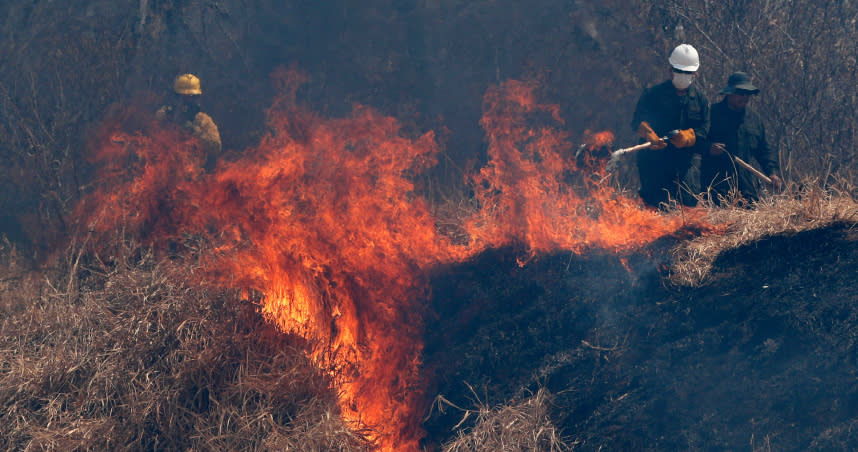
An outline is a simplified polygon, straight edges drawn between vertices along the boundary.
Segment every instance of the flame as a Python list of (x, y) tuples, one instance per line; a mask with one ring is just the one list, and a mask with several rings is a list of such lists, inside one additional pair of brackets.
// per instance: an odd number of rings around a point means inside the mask
[[(568, 133), (563, 130), (558, 106), (538, 103), (534, 97), (535, 87), (533, 83), (512, 80), (489, 90), (484, 98), (484, 115), (481, 123), (488, 136), (490, 162), (471, 179), (483, 211), (468, 221), (468, 229), (478, 242), (494, 248), (515, 240), (525, 244), (535, 254), (559, 249), (581, 251), (595, 247), (619, 251), (628, 251), (674, 231), (690, 222), (705, 224), (698, 209), (685, 218), (675, 215), (666, 215), (642, 206), (640, 202), (621, 195), (604, 183), (607, 175), (605, 167), (592, 169), (594, 158), (585, 158), (582, 168), (572, 156), (573, 152)], [(586, 134), (590, 149), (606, 146), (614, 136), (606, 131)]]
[[(124, 227), (136, 230), (150, 243), (159, 244), (196, 234), (217, 245), (205, 269), (208, 282), (260, 293), (263, 315), (285, 331), (305, 338), (314, 346), (310, 352), (318, 364), (334, 376), (341, 394), (342, 415), (360, 428), (369, 428), (380, 450), (418, 451), (421, 436), (420, 419), (426, 401), (425, 384), (419, 372), (423, 332), (419, 304), (426, 301), (428, 272), (440, 264), (462, 261), (488, 248), (521, 242), (534, 254), (561, 249), (579, 251), (595, 247), (628, 251), (691, 221), (647, 209), (599, 182), (606, 174), (590, 154), (580, 169), (556, 105), (539, 104), (532, 83), (510, 81), (489, 90), (485, 97), (485, 113), (481, 123), (488, 137), (490, 161), (478, 173), (468, 176), (481, 209), (461, 222), (470, 240), (467, 245), (456, 244), (438, 232), (426, 201), (416, 193), (412, 178), (436, 163), (439, 147), (433, 133), (407, 138), (396, 120), (360, 105), (346, 118), (323, 118), (296, 105), (295, 92), (305, 78), (297, 71), (279, 71), (273, 75), (281, 93), (267, 112), (269, 133), (257, 145), (205, 175), (199, 145), (178, 131), (152, 123), (144, 133), (123, 132), (119, 124), (108, 124), (102, 139), (93, 144), (95, 160), (102, 163), (103, 186), (81, 204), (80, 214), (94, 232)], [(613, 138), (610, 132), (586, 133), (591, 151), (607, 145)]]

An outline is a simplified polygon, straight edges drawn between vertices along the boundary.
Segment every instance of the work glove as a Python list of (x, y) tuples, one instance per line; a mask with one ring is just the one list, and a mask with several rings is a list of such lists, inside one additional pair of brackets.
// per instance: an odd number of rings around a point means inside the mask
[(696, 141), (696, 136), (693, 129), (684, 129), (679, 131), (670, 138), (670, 142), (677, 148), (684, 148), (689, 147), (694, 145)]
[(637, 131), (638, 135), (645, 140), (651, 143), (650, 149), (662, 149), (666, 147), (667, 143), (658, 136), (647, 122), (644, 121), (639, 124)]

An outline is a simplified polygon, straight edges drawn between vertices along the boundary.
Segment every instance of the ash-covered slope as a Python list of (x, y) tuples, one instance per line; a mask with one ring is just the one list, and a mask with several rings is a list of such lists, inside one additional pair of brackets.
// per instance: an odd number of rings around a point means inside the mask
[[(858, 293), (853, 286), (858, 267), (858, 235), (848, 224), (762, 240), (722, 255), (714, 264), (712, 278), (700, 288), (676, 288), (665, 281), (670, 239), (627, 259), (605, 254), (581, 256), (565, 254), (542, 256), (519, 267), (515, 250), (492, 251), (467, 264), (448, 269), (433, 282), (433, 314), (428, 316), (425, 368), (434, 372), (434, 392), (463, 408), (473, 408), (475, 399), (490, 406), (525, 397), (542, 385), (555, 394), (553, 419), (576, 450), (851, 450), (858, 446), (858, 348)], [(444, 414), (435, 409), (425, 424), (431, 442), (443, 441), (464, 414), (450, 407)]]

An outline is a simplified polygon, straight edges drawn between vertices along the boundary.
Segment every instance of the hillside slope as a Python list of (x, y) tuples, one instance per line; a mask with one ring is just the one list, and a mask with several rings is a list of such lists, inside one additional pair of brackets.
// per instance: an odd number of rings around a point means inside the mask
[[(858, 442), (853, 428), (858, 421), (856, 332), (858, 328), (858, 295), (853, 287), (858, 259), (858, 233), (845, 224), (766, 238), (719, 256), (708, 282), (696, 288), (679, 288), (666, 283), (667, 240), (627, 259), (607, 255), (571, 256), (567, 254), (544, 256), (519, 268), (513, 250), (488, 252), (475, 261), (446, 271), (434, 283), (435, 318), (427, 329), (426, 366), (436, 373), (437, 393), (461, 407), (473, 406), (474, 400), (491, 405), (527, 398), (543, 386), (555, 394), (552, 417), (574, 450), (747, 450), (852, 450)], [(432, 438), (445, 438), (465, 413), (449, 408), (443, 414), (435, 410), (426, 424)]]

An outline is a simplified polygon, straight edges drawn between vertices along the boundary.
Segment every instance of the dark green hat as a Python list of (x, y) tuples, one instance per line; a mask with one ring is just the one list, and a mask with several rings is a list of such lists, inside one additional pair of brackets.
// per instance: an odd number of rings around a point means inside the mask
[(728, 86), (721, 90), (719, 94), (748, 94), (753, 95), (759, 93), (759, 89), (752, 84), (750, 76), (744, 72), (735, 72), (729, 76), (727, 84)]

